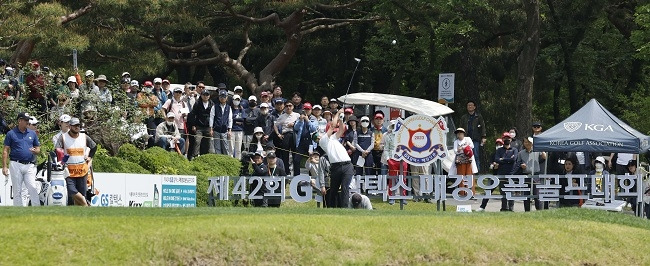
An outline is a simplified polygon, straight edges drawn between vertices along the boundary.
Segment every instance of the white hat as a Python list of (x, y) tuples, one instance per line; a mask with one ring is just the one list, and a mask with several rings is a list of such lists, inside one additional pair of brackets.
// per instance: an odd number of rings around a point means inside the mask
[(266, 103), (262, 103), (260, 106), (260, 108), (269, 108), (269, 105)]
[(313, 107), (314, 111), (316, 109), (321, 109), (322, 110), (323, 109), (321, 105), (314, 105)]
[(122, 76), (129, 75), (130, 77), (130, 73), (128, 72), (123, 72), (121, 76), (124, 77)]
[(604, 157), (600, 156), (596, 157), (595, 161), (598, 162), (603, 163), (601, 164), (605, 165), (605, 161)]
[(153, 82), (154, 84), (157, 83), (162, 83), (162, 79), (160, 78), (155, 78)]
[(108, 82), (108, 81), (105, 75), (101, 74), (103, 75), (99, 75), (98, 78), (94, 79), (97, 81), (103, 81)]
[(85, 76), (94, 76), (94, 72), (92, 70), (88, 70), (85, 72)]
[(138, 86), (139, 88), (139, 82), (136, 80), (131, 80), (131, 81), (130, 85), (133, 86)]
[(175, 114), (172, 112), (168, 112), (166, 117), (169, 118), (175, 118)]
[(35, 125), (39, 123), (39, 121), (35, 118), (37, 117), (31, 116), (29, 120), (29, 124), (31, 125)]
[(248, 100), (251, 101), (257, 101), (257, 100), (256, 96), (252, 95), (248, 97)]
[(76, 85), (77, 83), (77, 81), (75, 76), (70, 76), (67, 81), (67, 83), (74, 82)]
[(237, 95), (234, 95), (233, 98), (233, 100), (237, 100), (235, 99), (240, 100), (241, 100), (241, 96)]
[(532, 144), (533, 142), (533, 138), (531, 137), (529, 137), (527, 138), (530, 143)]
[(182, 92), (183, 90), (183, 88), (179, 87), (175, 87), (173, 90), (173, 92), (179, 91)]
[(262, 127), (255, 127), (254, 130), (254, 134), (259, 133), (263, 133), (263, 131)]
[(243, 90), (242, 86), (235, 86), (234, 89), (234, 91), (238, 91), (239, 90), (243, 91)]
[(64, 114), (59, 117), (59, 121), (64, 122), (70, 122), (71, 118), (69, 115), (65, 114)]

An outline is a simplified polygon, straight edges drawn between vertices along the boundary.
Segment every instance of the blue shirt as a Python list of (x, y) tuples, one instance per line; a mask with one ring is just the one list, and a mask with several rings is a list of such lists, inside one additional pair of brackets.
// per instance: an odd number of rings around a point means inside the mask
[(4, 141), (4, 146), (9, 146), (11, 150), (9, 156), (11, 161), (22, 161), (35, 162), (36, 157), (30, 150), (31, 148), (40, 146), (40, 143), (36, 134), (33, 130), (27, 129), (24, 133), (19, 130), (18, 127), (14, 127), (14, 129), (10, 130), (7, 134)]

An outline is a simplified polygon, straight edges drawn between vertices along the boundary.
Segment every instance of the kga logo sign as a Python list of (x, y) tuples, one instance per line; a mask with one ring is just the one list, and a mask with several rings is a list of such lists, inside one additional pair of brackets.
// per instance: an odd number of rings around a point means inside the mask
[[(611, 125), (593, 124), (584, 124), (584, 130), (587, 131), (594, 131), (601, 132), (608, 131), (613, 132), (613, 129)], [(566, 122), (568, 123), (564, 123), (564, 128), (569, 132), (574, 132), (581, 128), (583, 124), (580, 122)]]

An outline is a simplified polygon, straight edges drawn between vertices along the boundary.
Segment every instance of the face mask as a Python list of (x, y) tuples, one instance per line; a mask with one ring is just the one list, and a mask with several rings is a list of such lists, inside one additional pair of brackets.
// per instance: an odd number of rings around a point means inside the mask
[(257, 139), (263, 138), (261, 137), (264, 135), (261, 134), (257, 134), (255, 135)]
[(257, 105), (256, 102), (249, 102), (249, 105), (251, 108), (256, 106)]
[(497, 144), (496, 149), (500, 149), (498, 148), (504, 147), (502, 145), (498, 145)]
[(511, 142), (511, 140), (507, 139), (508, 140), (504, 140), (504, 145), (509, 145)]
[(171, 121), (166, 121), (166, 125), (169, 126), (171, 126), (175, 123), (173, 121), (169, 122)]
[(596, 171), (598, 172), (602, 172), (604, 169), (604, 165), (600, 163), (596, 163), (595, 166)]
[(516, 133), (512, 132), (511, 134), (510, 132), (510, 136), (513, 138), (517, 137), (516, 136)]
[(260, 113), (263, 115), (267, 115), (268, 113), (268, 109), (264, 109), (263, 111), (262, 109)]
[(239, 106), (240, 102), (241, 101), (233, 101), (233, 105), (238, 106)]
[(361, 122), (361, 126), (365, 128), (367, 128), (369, 126), (369, 122)]

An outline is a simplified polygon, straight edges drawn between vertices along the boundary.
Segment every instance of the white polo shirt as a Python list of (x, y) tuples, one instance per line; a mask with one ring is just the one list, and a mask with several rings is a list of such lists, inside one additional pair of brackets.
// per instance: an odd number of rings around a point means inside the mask
[(319, 140), (319, 146), (323, 148), (326, 153), (331, 164), (345, 162), (351, 162), (351, 159), (348, 154), (345, 148), (337, 139), (336, 134), (332, 134), (329, 138), (324, 137)]

